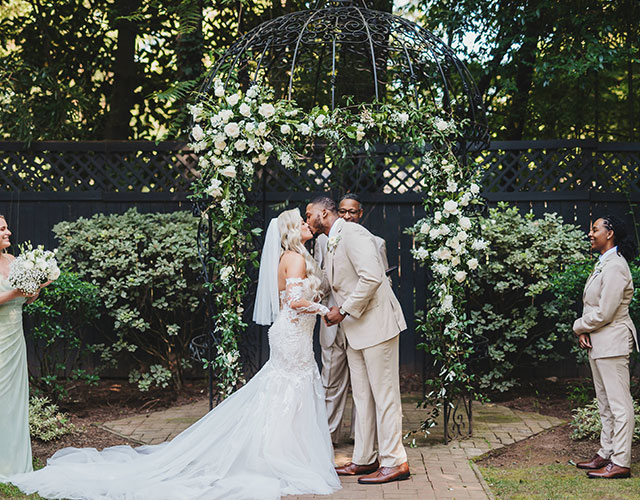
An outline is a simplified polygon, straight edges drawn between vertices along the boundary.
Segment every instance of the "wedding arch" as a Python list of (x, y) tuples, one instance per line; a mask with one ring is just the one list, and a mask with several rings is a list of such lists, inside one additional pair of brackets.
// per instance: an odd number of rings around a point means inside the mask
[[(260, 229), (253, 227), (252, 193), (268, 174), (278, 170), (284, 178), (294, 175), (308, 180), (309, 197), (313, 195), (317, 179), (331, 175), (339, 181), (356, 179), (359, 188), (384, 191), (386, 179), (382, 171), (390, 157), (419, 172), (428, 216), (409, 229), (415, 236), (414, 256), (433, 268), (435, 292), (440, 298), (436, 314), (447, 339), (442, 348), (443, 380), (464, 376), (464, 324), (460, 320), (466, 274), (479, 265), (474, 253), (482, 251), (482, 240), (475, 237), (472, 213), (468, 210), (479, 203), (475, 169), (465, 161), (469, 152), (486, 146), (488, 134), (482, 99), (467, 69), (444, 42), (414, 22), (389, 13), (370, 9), (361, 1), (321, 0), (312, 9), (291, 13), (263, 23), (239, 39), (217, 60), (190, 109), (192, 115), (191, 146), (199, 156), (198, 176), (191, 188), (195, 214), (200, 217), (198, 236), (210, 332), (193, 342), (195, 353), (205, 361), (221, 395), (229, 394), (242, 378), (237, 338), (246, 325), (247, 313), (242, 308), (251, 280), (248, 268), (257, 262)], [(452, 393), (446, 382), (438, 391), (440, 400)]]

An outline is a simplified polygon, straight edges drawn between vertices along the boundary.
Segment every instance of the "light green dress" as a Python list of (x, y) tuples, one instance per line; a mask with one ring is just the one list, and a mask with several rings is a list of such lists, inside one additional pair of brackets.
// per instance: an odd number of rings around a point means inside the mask
[[(0, 305), (0, 479), (14, 474), (32, 471), (32, 459), (28, 420), (28, 378), (26, 348), (22, 322), (22, 309), (25, 299), (20, 297)], [(11, 289), (8, 281), (0, 274), (0, 293)]]

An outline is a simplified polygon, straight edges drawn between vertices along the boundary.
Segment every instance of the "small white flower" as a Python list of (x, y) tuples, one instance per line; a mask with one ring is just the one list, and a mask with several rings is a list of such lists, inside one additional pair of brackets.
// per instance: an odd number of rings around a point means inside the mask
[(224, 136), (217, 136), (214, 141), (214, 145), (216, 149), (221, 151), (225, 149), (226, 147), (226, 143), (224, 139)]
[(227, 123), (233, 116), (234, 114), (232, 110), (226, 109), (222, 109), (218, 114), (218, 115), (220, 119), (223, 123)]
[(275, 109), (273, 105), (268, 103), (265, 103), (261, 104), (258, 111), (260, 115), (267, 119), (271, 118), (275, 113)]
[(420, 233), (423, 234), (429, 234), (430, 230), (430, 227), (428, 223), (424, 222), (421, 226), (420, 229)]
[(281, 134), (286, 135), (290, 133), (291, 131), (291, 127), (287, 124), (283, 124), (280, 128), (280, 130)]
[(240, 96), (236, 93), (237, 94), (233, 94), (226, 97), (226, 102), (231, 106), (235, 106), (239, 101)]
[(214, 92), (216, 97), (223, 97), (225, 93), (224, 87), (221, 84), (220, 86), (216, 86)]
[(239, 136), (240, 132), (240, 128), (238, 124), (234, 122), (230, 122), (232, 123), (228, 123), (224, 128), (224, 131), (227, 136), (231, 138), (235, 138)]
[(468, 237), (468, 235), (464, 230), (459, 232), (458, 232), (456, 236), (456, 239), (461, 242), (466, 241)]
[(202, 106), (198, 105), (193, 105), (188, 107), (189, 111), (192, 116), (193, 120), (197, 122), (201, 120), (203, 111)]
[(311, 133), (311, 129), (307, 124), (303, 123), (302, 123), (298, 125), (298, 128), (299, 132), (303, 135), (308, 135)]
[(250, 106), (245, 103), (242, 103), (239, 108), (239, 111), (242, 116), (249, 117), (251, 114), (251, 110)]
[(333, 236), (328, 239), (327, 244), (327, 249), (331, 252), (335, 251), (336, 248), (341, 239), (341, 236)]
[(434, 125), (437, 130), (441, 132), (445, 131), (448, 127), (449, 125), (447, 121), (440, 119), (442, 118), (438, 118), (434, 121)]
[(246, 94), (247, 97), (252, 99), (258, 96), (258, 90), (256, 86), (255, 85), (251, 87), (250, 87)]
[(235, 145), (234, 146), (237, 151), (241, 152), (246, 150), (247, 148), (247, 143), (246, 141), (241, 139), (241, 140), (236, 141)]
[(470, 192), (466, 192), (462, 197), (460, 200), (460, 205), (464, 207), (468, 206), (471, 200), (472, 196)]
[(445, 160), (443, 164), (442, 165), (442, 169), (445, 173), (449, 173), (454, 170), (454, 165), (450, 162), (446, 160)]
[(419, 247), (418, 249), (414, 251), (414, 256), (420, 260), (424, 260), (429, 257), (429, 253), (427, 249), (423, 247)]
[(457, 190), (458, 186), (458, 185), (455, 181), (449, 180), (447, 183), (447, 191), (450, 192), (454, 192)]
[(457, 282), (461, 283), (464, 282), (467, 276), (467, 274), (464, 270), (460, 270), (455, 273), (454, 278)]
[(486, 249), (489, 243), (484, 240), (480, 239), (477, 239), (472, 242), (472, 249), (477, 251), (481, 251)]
[(440, 222), (442, 218), (442, 214), (440, 211), (436, 211), (435, 213), (434, 211), (434, 220), (437, 224), (438, 223)]
[(230, 178), (235, 178), (237, 174), (235, 167), (232, 165), (227, 165), (224, 169), (220, 170), (220, 174)]
[(324, 124), (325, 118), (326, 118), (324, 114), (321, 114), (317, 116), (315, 120), (315, 125), (318, 127), (322, 127)]
[(257, 127), (256, 132), (257, 135), (262, 136), (266, 135), (267, 129), (267, 124), (264, 122), (260, 122)]
[(471, 271), (477, 269), (478, 265), (479, 264), (477, 259), (476, 258), (472, 258), (467, 261), (467, 265)]
[(245, 125), (245, 130), (249, 133), (253, 133), (251, 132), (255, 131), (256, 127), (255, 123), (251, 122), (250, 122)]
[(195, 141), (199, 141), (203, 140), (204, 136), (204, 132), (200, 125), (195, 125), (192, 130), (191, 136), (192, 134), (192, 136)]
[(458, 211), (458, 203), (454, 200), (447, 200), (444, 204), (444, 209), (445, 213), (453, 215), (456, 215)]
[(477, 195), (480, 191), (480, 188), (477, 184), (473, 183), (470, 186), (470, 191), (473, 195)]
[(454, 267), (458, 266), (460, 263), (460, 257), (456, 255), (451, 260), (451, 266)]
[(435, 239), (439, 237), (440, 235), (440, 233), (439, 228), (431, 228), (429, 232), (429, 235), (431, 239)]
[(469, 230), (471, 227), (472, 226), (471, 221), (468, 217), (464, 216), (465, 217), (461, 217), (459, 221), (459, 226), (464, 230)]
[(439, 234), (444, 236), (449, 234), (451, 230), (450, 229), (447, 225), (443, 224), (444, 225), (440, 225), (438, 229), (439, 233)]
[(449, 312), (453, 310), (453, 296), (448, 294), (443, 298), (441, 309), (444, 312)]
[(273, 151), (273, 146), (269, 141), (265, 141), (263, 145), (263, 148), (266, 153), (271, 153), (269, 152)]
[(205, 191), (206, 193), (214, 198), (218, 198), (222, 196), (222, 192), (221, 188), (222, 182), (218, 179), (212, 179), (211, 183)]
[(220, 279), (224, 284), (228, 284), (229, 278), (230, 278), (233, 271), (233, 270), (231, 266), (226, 266), (221, 269), (220, 274)]
[(449, 274), (450, 270), (449, 266), (448, 266), (444, 264), (436, 264), (434, 267), (435, 272), (439, 274), (444, 277), (445, 277)]
[(258, 160), (261, 165), (265, 165), (267, 162), (268, 158), (269, 157), (263, 154), (259, 154), (258, 159)]

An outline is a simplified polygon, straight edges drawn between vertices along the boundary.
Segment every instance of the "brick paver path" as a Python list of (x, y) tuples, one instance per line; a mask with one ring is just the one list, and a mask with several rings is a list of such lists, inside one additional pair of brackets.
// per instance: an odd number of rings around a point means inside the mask
[[(543, 430), (563, 423), (560, 419), (544, 416), (536, 413), (524, 412), (493, 404), (474, 404), (474, 430), (472, 438), (454, 441), (446, 445), (442, 444), (442, 426), (436, 426), (429, 437), (416, 437), (414, 447), (406, 446), (412, 475), (409, 480), (381, 485), (359, 485), (356, 477), (341, 477), (343, 489), (331, 496), (311, 495), (286, 497), (287, 500), (318, 499), (330, 500), (413, 499), (427, 500), (454, 499), (476, 500), (493, 498), (474, 465), (470, 460), (489, 451), (526, 438)], [(170, 439), (204, 415), (208, 409), (208, 400), (198, 402), (145, 415), (135, 416), (104, 423), (102, 428), (143, 444), (156, 444)], [(417, 396), (405, 395), (403, 399), (403, 422), (405, 430), (418, 429), (424, 410), (416, 409)], [(336, 463), (341, 465), (349, 460), (352, 447), (346, 440), (335, 449)]]

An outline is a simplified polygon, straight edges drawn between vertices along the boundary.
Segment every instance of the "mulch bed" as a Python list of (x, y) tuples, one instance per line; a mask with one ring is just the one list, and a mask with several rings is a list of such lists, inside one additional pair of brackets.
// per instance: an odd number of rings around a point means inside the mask
[(57, 440), (46, 443), (32, 438), (33, 456), (44, 464), (49, 457), (58, 450), (65, 447), (91, 447), (99, 449), (123, 444), (137, 446), (137, 443), (121, 438), (100, 428), (96, 424), (123, 418), (130, 415), (136, 415), (148, 413), (173, 406), (184, 405), (208, 396), (205, 381), (190, 381), (185, 384), (184, 391), (178, 396), (170, 389), (156, 390), (142, 393), (134, 386), (123, 380), (101, 380), (97, 386), (80, 386), (72, 390), (68, 398), (59, 404), (60, 410), (68, 414), (73, 424), (78, 428), (78, 432), (64, 436)]
[[(518, 468), (559, 463), (564, 464), (590, 459), (599, 449), (599, 441), (575, 441), (569, 438), (572, 430), (568, 423), (542, 432), (529, 438), (489, 453), (475, 463), (480, 465), (510, 468)], [(575, 379), (559, 380), (553, 378), (524, 384), (517, 389), (517, 393), (493, 394), (491, 401), (515, 409), (535, 412), (570, 421), (572, 406), (567, 396), (572, 387), (586, 381)], [(632, 449), (632, 462), (640, 461), (640, 444), (635, 444)]]

